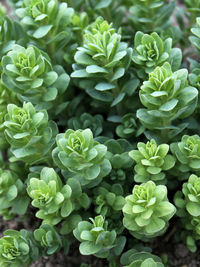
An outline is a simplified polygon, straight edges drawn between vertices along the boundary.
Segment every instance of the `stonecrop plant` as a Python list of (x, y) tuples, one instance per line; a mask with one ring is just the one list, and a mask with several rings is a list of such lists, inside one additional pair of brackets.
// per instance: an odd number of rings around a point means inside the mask
[[(185, 245), (195, 256), (200, 251), (200, 102), (199, 98), (200, 82), (200, 1), (196, 0), (56, 0), (2, 0), (0, 4), (0, 221), (2, 233), (0, 239), (0, 267), (49, 266), (46, 260), (57, 258), (54, 266), (109, 267), (175, 267), (171, 252), (166, 250), (171, 247), (174, 251), (177, 244)], [(191, 266), (181, 261), (180, 266)]]

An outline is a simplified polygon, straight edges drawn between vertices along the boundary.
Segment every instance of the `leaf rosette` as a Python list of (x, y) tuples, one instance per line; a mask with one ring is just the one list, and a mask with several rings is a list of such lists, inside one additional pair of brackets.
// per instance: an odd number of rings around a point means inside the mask
[(7, 108), (8, 112), (5, 117), (4, 128), (5, 126), (5, 135), (8, 142), (11, 146), (11, 151), (16, 159), (21, 160), (27, 163), (32, 164), (36, 162), (44, 162), (48, 157), (48, 153), (54, 144), (56, 135), (58, 130), (56, 124), (52, 121), (48, 121), (48, 115), (46, 110), (40, 111), (38, 113), (30, 102), (28, 103), (24, 103), (22, 108), (17, 106), (13, 104), (9, 104)]
[(156, 32), (154, 32), (150, 34), (145, 34), (142, 32), (138, 31), (135, 36), (134, 45), (133, 56), (132, 58), (134, 63), (140, 67), (144, 68), (145, 72), (149, 73), (153, 71), (155, 67), (160, 66), (165, 62), (168, 60), (172, 47), (172, 40), (171, 38), (167, 38), (164, 42)]
[(164, 184), (167, 182), (166, 177), (165, 171), (166, 171), (174, 167), (175, 163), (175, 158), (171, 155), (168, 154), (169, 150), (169, 145), (165, 144), (157, 145), (156, 141), (153, 139), (145, 143), (140, 142), (137, 144), (138, 150), (133, 150), (129, 152), (129, 156), (136, 162), (136, 165), (134, 169), (136, 173), (134, 177), (135, 182), (139, 183), (143, 183), (148, 181), (151, 180), (158, 184)]
[(9, 90), (17, 93), (21, 102), (25, 101), (30, 102), (42, 109), (42, 108), (49, 109), (53, 107), (53, 103), (52, 102), (56, 100), (58, 96), (63, 94), (67, 88), (69, 81), (69, 77), (61, 66), (52, 66), (49, 56), (41, 50), (34, 46), (29, 46), (27, 49), (19, 45), (15, 45), (11, 51), (9, 51), (7, 55), (2, 58), (2, 66), (3, 70), (2, 79), (5, 85)]
[(51, 255), (56, 252), (59, 251), (62, 246), (62, 242), (61, 238), (56, 229), (52, 225), (46, 224), (42, 224), (38, 230), (37, 228), (34, 232), (34, 237), (36, 241), (40, 243), (41, 247), (42, 247), (46, 250), (46, 254), (49, 255)]
[(129, 230), (131, 234), (137, 238), (141, 239), (146, 238), (152, 238), (163, 234), (168, 226), (168, 222), (175, 213), (176, 209), (174, 205), (169, 202), (167, 196), (167, 188), (163, 185), (158, 185), (157, 187), (153, 181), (147, 181), (149, 182), (139, 185), (135, 185), (133, 189), (132, 194), (125, 198), (126, 203), (123, 208), (124, 217), (123, 222), (124, 226)]
[(82, 185), (94, 186), (100, 182), (102, 178), (109, 174), (111, 170), (111, 165), (109, 161), (106, 157), (107, 153), (107, 147), (104, 145), (99, 143), (93, 139), (93, 135), (90, 129), (80, 130), (75, 131), (70, 129), (63, 134), (57, 135), (57, 147), (53, 151), (53, 158), (56, 165), (62, 170), (70, 172), (69, 175), (75, 175)]
[(107, 222), (105, 222), (103, 217), (100, 215), (93, 218), (95, 219), (90, 218), (91, 222), (92, 223), (85, 221), (81, 221), (73, 232), (74, 236), (81, 242), (79, 249), (81, 254), (84, 255), (95, 255), (96, 257), (105, 258), (109, 255), (111, 249), (116, 246), (116, 234), (115, 229), (111, 231), (107, 230)]
[(192, 171), (198, 174), (200, 169), (200, 137), (197, 135), (187, 136), (189, 135), (184, 135), (181, 140), (180, 142), (173, 143), (170, 145), (170, 149), (177, 159), (180, 165), (176, 165), (176, 166), (180, 172), (185, 173)]
[(121, 35), (106, 21), (102, 17), (98, 17), (95, 22), (86, 29), (83, 38), (83, 46), (78, 48), (78, 50), (74, 56), (76, 64), (73, 65), (74, 72), (72, 73), (71, 77), (81, 79), (79, 86), (85, 90), (94, 99), (106, 102), (112, 102), (112, 107), (116, 103), (111, 101), (118, 97), (122, 100), (124, 96), (120, 94), (120, 89), (118, 85), (118, 80), (125, 75), (125, 71), (129, 66), (131, 61), (132, 49), (128, 47), (127, 43), (121, 41)]
[(45, 167), (42, 170), (39, 178), (35, 178), (34, 175), (31, 175), (29, 185), (27, 188), (28, 195), (33, 199), (31, 203), (34, 207), (38, 208), (40, 210), (36, 213), (36, 217), (37, 217), (43, 220), (43, 223), (54, 225), (58, 224), (62, 219), (70, 215), (73, 210), (73, 204), (71, 200), (72, 190), (69, 185), (63, 185), (61, 180), (54, 170), (55, 169)]
[(24, 230), (22, 230), (19, 232), (15, 230), (8, 230), (4, 232), (4, 236), (0, 239), (0, 263), (2, 267), (16, 267), (20, 266), (27, 267), (35, 260), (37, 259), (39, 252), (38, 254), (38, 249), (31, 237), (31, 234)]
[(173, 73), (170, 65), (167, 61), (163, 66), (156, 68), (153, 72), (149, 74), (149, 80), (144, 82), (141, 88), (139, 93), (140, 99), (142, 103), (147, 109), (139, 109), (137, 112), (137, 116), (144, 125), (149, 129), (159, 129), (159, 130), (168, 128), (173, 130), (173, 127), (171, 127), (171, 122), (179, 118), (181, 119), (190, 116), (194, 111), (196, 107), (197, 103), (198, 90), (194, 87), (188, 86), (187, 79), (188, 75), (188, 71), (184, 69), (179, 70)]

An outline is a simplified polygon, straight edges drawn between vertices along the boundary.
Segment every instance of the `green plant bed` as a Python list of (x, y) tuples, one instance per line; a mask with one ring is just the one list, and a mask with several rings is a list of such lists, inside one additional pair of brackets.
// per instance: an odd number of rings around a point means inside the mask
[(187, 0), (183, 1), (147, 0), (86, 0), (8, 0), (0, 3), (0, 225), (1, 232), (0, 243), (0, 266), (5, 267), (49, 266), (88, 267), (176, 267), (200, 265), (199, 251), (200, 247), (200, 104), (199, 100), (200, 78), (200, 1)]

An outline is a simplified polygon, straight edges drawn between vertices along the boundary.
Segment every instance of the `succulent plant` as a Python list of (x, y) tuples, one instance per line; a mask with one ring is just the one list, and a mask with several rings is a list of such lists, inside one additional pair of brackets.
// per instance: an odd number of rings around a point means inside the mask
[(93, 186), (100, 183), (101, 179), (107, 175), (108, 175), (111, 170), (111, 166), (109, 161), (106, 157), (107, 150), (106, 146), (99, 143), (93, 139), (93, 135), (90, 129), (80, 130), (75, 131), (70, 129), (63, 134), (59, 134), (57, 137), (57, 147), (53, 151), (53, 157), (55, 164), (62, 170), (70, 171), (70, 175), (75, 175), (82, 185), (88, 185)]
[(42, 170), (39, 178), (35, 178), (32, 174), (30, 180), (27, 190), (28, 194), (32, 200), (31, 204), (40, 210), (36, 212), (36, 217), (42, 219), (44, 223), (55, 225), (59, 223), (62, 219), (70, 215), (73, 210), (73, 204), (71, 200), (72, 190), (69, 185), (63, 185), (61, 179), (54, 170), (55, 169), (45, 167)]
[(157, 145), (156, 141), (153, 139), (145, 143), (140, 142), (137, 144), (138, 150), (133, 150), (129, 152), (129, 156), (136, 162), (135, 168), (134, 169), (136, 173), (134, 177), (135, 182), (139, 183), (143, 183), (148, 181), (151, 180), (158, 184), (162, 184), (167, 182), (166, 177), (165, 171), (166, 171), (172, 168), (175, 164), (175, 158), (171, 155), (168, 154), (169, 150), (169, 145), (165, 144)]
[(62, 241), (60, 236), (54, 227), (48, 224), (42, 224), (38, 230), (37, 228), (34, 232), (34, 237), (36, 241), (40, 243), (41, 247), (42, 247), (46, 249), (46, 254), (49, 255), (50, 255), (58, 251), (62, 246)]
[(179, 165), (176, 165), (177, 169), (181, 172), (183, 173), (187, 173), (191, 171), (197, 173), (199, 173), (200, 168), (199, 163), (200, 165), (200, 137), (197, 135), (190, 136), (186, 135), (184, 135), (181, 140), (180, 142), (172, 143), (169, 147), (179, 163)]
[(73, 65), (74, 72), (72, 73), (71, 77), (81, 79), (79, 86), (86, 90), (87, 93), (93, 98), (100, 101), (110, 102), (112, 107), (120, 102), (124, 97), (125, 93), (120, 91), (120, 88), (118, 84), (119, 79), (124, 76), (125, 71), (129, 66), (131, 59), (132, 49), (125, 43), (121, 41), (121, 35), (106, 21), (102, 17), (98, 17), (94, 23), (88, 27), (84, 34), (83, 45), (82, 47), (78, 47), (78, 50), (75, 55), (76, 64)]
[(93, 218), (95, 219), (90, 218), (91, 222), (91, 223), (87, 221), (81, 221), (73, 232), (74, 236), (81, 242), (79, 249), (81, 254), (84, 255), (89, 255), (93, 254), (98, 257), (103, 258), (104, 258), (108, 257), (109, 253), (112, 248), (116, 246), (116, 233), (113, 229), (112, 231), (107, 230), (107, 224), (104, 220), (104, 218), (100, 215)]
[(23, 181), (18, 178), (17, 174), (12, 171), (0, 169), (0, 213), (4, 218), (5, 219), (10, 219), (16, 215), (16, 214), (21, 215), (25, 214), (26, 211), (29, 203), (29, 199), (26, 193), (25, 186), (23, 183)]
[(29, 102), (30, 103), (24, 103), (22, 108), (17, 106), (13, 104), (9, 104), (7, 108), (8, 112), (5, 117), (4, 128), (5, 126), (5, 135), (8, 142), (11, 146), (11, 151), (17, 160), (21, 160), (27, 163), (32, 164), (39, 162), (44, 162), (49, 157), (48, 154), (55, 142), (55, 137), (57, 133), (57, 128), (56, 124), (52, 121), (48, 121), (48, 115), (46, 110), (36, 111), (33, 105)]
[(129, 230), (131, 234), (137, 238), (150, 238), (161, 235), (164, 233), (168, 226), (168, 222), (173, 215), (175, 214), (176, 210), (175, 206), (168, 201), (167, 194), (167, 189), (164, 185), (160, 185), (156, 186), (154, 182), (148, 181), (149, 182), (139, 185), (135, 185), (133, 189), (132, 194), (125, 198), (126, 203), (123, 208), (124, 217), (123, 222), (124, 226)]
[(38, 248), (37, 247), (31, 235), (32, 234), (25, 230), (18, 231), (14, 230), (8, 230), (4, 232), (4, 236), (0, 238), (0, 263), (2, 267), (16, 267), (21, 266), (26, 267), (30, 266), (31, 263), (38, 258), (39, 254)]
[(140, 252), (134, 249), (130, 249), (130, 250), (122, 254), (121, 260), (120, 260), (122, 265), (125, 267), (144, 267), (148, 266), (155, 267), (164, 267), (164, 265), (159, 257), (152, 254), (148, 252)]
[[(49, 56), (41, 50), (34, 46), (29, 46), (26, 50), (23, 46), (15, 45), (12, 50), (8, 52), (9, 53), (2, 58), (2, 65), (3, 71), (2, 78), (3, 82), (8, 89), (17, 93), (21, 101), (22, 102), (27, 101), (31, 102), (39, 108), (52, 109), (53, 105), (58, 98), (58, 96), (62, 95), (66, 90), (69, 83), (69, 77), (61, 66), (52, 66)], [(58, 109), (56, 113), (61, 110)]]
[(133, 59), (133, 62), (143, 69), (147, 73), (149, 73), (153, 71), (155, 67), (160, 66), (169, 59), (170, 54), (172, 49), (172, 39), (170, 38), (165, 39), (167, 40), (162, 40), (159, 35), (155, 32), (154, 32), (150, 34), (145, 34), (142, 32), (138, 31), (135, 36), (134, 43), (134, 47), (132, 59)]
[(129, 138), (133, 136), (137, 137), (141, 135), (144, 132), (145, 128), (141, 125), (140, 124), (136, 119), (135, 115), (131, 113), (127, 113), (129, 114), (124, 115), (121, 120), (121, 124), (116, 127), (116, 133), (119, 137), (124, 138)]
[(167, 62), (162, 66), (156, 68), (153, 72), (149, 74), (149, 80), (144, 82), (141, 88), (139, 93), (140, 99), (142, 103), (147, 109), (139, 109), (137, 112), (137, 116), (145, 127), (151, 130), (168, 130), (168, 132), (164, 134), (169, 136), (167, 138), (172, 138), (181, 131), (180, 128), (175, 128), (172, 124), (173, 121), (177, 119), (182, 119), (187, 117), (193, 113), (195, 109), (197, 104), (197, 100), (198, 92), (195, 87), (188, 86), (187, 80), (188, 72), (186, 69), (182, 69), (175, 72), (172, 72), (170, 64)]
[(88, 113), (84, 113), (79, 116), (73, 117), (68, 120), (68, 128), (73, 130), (84, 129), (90, 128), (90, 129), (93, 133), (94, 137), (100, 136), (99, 135), (102, 133), (103, 129), (103, 125), (102, 127), (103, 121), (103, 117), (100, 115), (96, 115), (92, 116), (92, 115)]

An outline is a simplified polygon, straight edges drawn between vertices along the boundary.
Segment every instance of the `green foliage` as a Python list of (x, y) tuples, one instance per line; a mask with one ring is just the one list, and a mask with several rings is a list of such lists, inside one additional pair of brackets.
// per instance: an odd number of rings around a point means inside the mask
[(38, 255), (39, 254), (38, 249), (31, 235), (32, 234), (25, 230), (21, 230), (20, 232), (13, 230), (8, 230), (4, 232), (4, 236), (0, 239), (0, 258), (1, 266), (3, 267), (7, 267), (30, 266), (30, 265), (32, 261), (37, 259)]
[(155, 30), (160, 31), (170, 25), (170, 21), (169, 19), (173, 12), (175, 7), (176, 3), (175, 1), (170, 1), (169, 4), (165, 4), (165, 0), (133, 0), (128, 0), (131, 6), (129, 10), (131, 14), (129, 18), (133, 26), (136, 30), (141, 30), (144, 32), (151, 32)]
[(147, 144), (139, 142), (137, 145), (138, 149), (139, 150), (133, 150), (129, 152), (129, 156), (136, 162), (136, 165), (134, 169), (136, 173), (134, 177), (135, 182), (139, 183), (143, 183), (148, 181), (151, 180), (158, 184), (161, 184), (166, 183), (166, 174), (162, 171), (166, 171), (172, 168), (175, 164), (175, 158), (171, 155), (168, 154), (169, 150), (169, 145), (165, 144), (159, 145), (159, 147), (153, 138), (152, 140), (148, 141)]
[(30, 180), (30, 184), (27, 188), (27, 191), (31, 199), (33, 199), (31, 204), (40, 210), (36, 213), (36, 217), (42, 219), (44, 223), (55, 225), (59, 223), (62, 219), (70, 215), (73, 210), (73, 204), (71, 200), (72, 190), (69, 185), (63, 185), (60, 178), (52, 168), (45, 167), (42, 170), (39, 178), (35, 178), (33, 174)]
[(170, 144), (170, 148), (175, 157), (176, 157), (179, 164), (176, 165), (176, 167), (179, 171), (183, 173), (187, 173), (191, 171), (197, 173), (198, 175), (200, 168), (199, 164), (200, 162), (200, 137), (197, 135), (190, 136), (186, 135), (184, 135), (181, 140), (182, 141), (175, 143)]
[(100, 135), (102, 133), (103, 129), (103, 118), (101, 115), (97, 115), (93, 116), (88, 113), (84, 113), (79, 117), (80, 116), (70, 118), (68, 121), (68, 126), (69, 128), (74, 130), (85, 129), (90, 128), (90, 129), (95, 137)]
[(5, 135), (8, 142), (11, 146), (11, 151), (14, 156), (17, 160), (21, 160), (27, 163), (32, 164), (43, 162), (48, 159), (49, 155), (48, 154), (55, 142), (55, 137), (57, 133), (57, 128), (56, 124), (52, 121), (48, 121), (48, 114), (46, 110), (36, 111), (33, 105), (29, 102), (30, 103), (24, 103), (22, 108), (17, 106), (13, 104), (9, 104), (7, 108), (8, 112), (5, 117), (4, 128), (5, 126)]
[(107, 230), (107, 224), (104, 220), (104, 218), (100, 215), (94, 218), (95, 219), (90, 218), (91, 222), (85, 221), (80, 222), (77, 227), (73, 232), (74, 236), (81, 242), (81, 244), (79, 248), (81, 254), (84, 255), (89, 255), (93, 254), (98, 257), (102, 258), (106, 258), (109, 254), (111, 249), (116, 246), (116, 233), (113, 229), (112, 231)]
[(27, 195), (26, 194), (26, 188), (22, 180), (20, 180), (15, 172), (7, 170), (0, 169), (0, 213), (4, 218), (5, 219), (10, 219), (16, 215), (16, 214), (21, 215), (25, 214), (26, 211), (29, 203), (29, 199)]
[(144, 132), (144, 128), (136, 119), (135, 115), (131, 113), (127, 113), (129, 114), (124, 115), (121, 120), (121, 124), (117, 126), (116, 131), (116, 133), (119, 137), (124, 138), (129, 138), (132, 136), (138, 137), (139, 136)]
[(121, 261), (121, 264), (125, 267), (144, 267), (148, 266), (153, 267), (164, 267), (164, 266), (161, 260), (158, 256), (153, 255), (147, 252), (139, 252), (134, 249), (131, 249), (123, 254), (120, 261)]
[(102, 178), (109, 174), (111, 170), (111, 166), (109, 161), (106, 157), (107, 150), (106, 146), (99, 143), (93, 139), (93, 135), (90, 129), (80, 130), (75, 131), (70, 129), (63, 134), (57, 135), (57, 147), (53, 151), (53, 158), (55, 163), (61, 170), (65, 170), (69, 172), (71, 176), (74, 175), (80, 182), (83, 185), (95, 186), (95, 185), (100, 183)]
[[(48, 109), (53, 108), (53, 105), (58, 97), (58, 95), (62, 95), (66, 91), (69, 81), (69, 77), (61, 66), (52, 66), (50, 59), (47, 54), (35, 47), (31, 46), (26, 49), (23, 46), (15, 45), (11, 51), (7, 55), (2, 58), (2, 63), (3, 73), (2, 78), (3, 82), (9, 90), (16, 92), (18, 94), (21, 101), (29, 101), (36, 105), (36, 107), (41, 109), (43, 108)], [(58, 104), (58, 109), (56, 113), (60, 112), (59, 103)]]
[[(0, 216), (5, 220), (15, 220), (8, 224), (19, 230), (22, 225), (31, 231), (8, 230), (0, 240), (0, 266), (7, 267), (31, 266), (36, 260), (59, 252), (77, 258), (71, 265), (91, 266), (98, 265), (113, 267), (169, 267), (171, 263), (166, 258), (167, 251), (162, 250), (171, 246), (175, 248), (177, 242), (186, 244), (190, 251), (198, 253), (200, 242), (200, 132), (199, 120), (200, 110), (199, 90), (200, 86), (200, 3), (195, 0), (22, 0), (10, 0), (0, 3)], [(77, 250), (78, 246), (82, 255), (90, 255), (89, 259), (82, 256), (79, 263)], [(66, 263), (58, 262), (59, 267)], [(94, 257), (101, 258), (96, 261)]]
[(20, 4), (20, 8), (16, 9), (16, 13), (20, 18), (22, 24), (26, 30), (30, 38), (37, 42), (52, 53), (56, 53), (56, 49), (61, 48), (65, 45), (67, 36), (69, 35), (67, 27), (71, 22), (74, 11), (72, 8), (68, 8), (66, 3), (60, 3), (56, 0), (23, 0)]
[(40, 228), (35, 230), (34, 233), (34, 237), (37, 242), (39, 242), (42, 247), (46, 248), (46, 254), (49, 255), (50, 255), (58, 251), (62, 246), (62, 241), (60, 236), (54, 227), (48, 224), (44, 224), (40, 226)]
[(131, 234), (137, 238), (151, 238), (156, 236), (161, 235), (165, 232), (168, 226), (168, 222), (173, 215), (175, 214), (176, 210), (173, 204), (168, 201), (167, 194), (167, 189), (165, 186), (161, 185), (156, 186), (154, 182), (148, 181), (149, 182), (139, 185), (135, 185), (133, 189), (132, 194), (125, 198), (126, 202), (123, 208), (124, 217), (123, 222), (125, 227), (129, 230)]
[(139, 95), (142, 103), (147, 109), (139, 109), (137, 112), (137, 116), (145, 127), (151, 130), (169, 130), (161, 133), (161, 137), (163, 133), (164, 133), (166, 139), (166, 134), (169, 140), (178, 134), (184, 129), (182, 125), (179, 125), (179, 127), (175, 127), (171, 124), (174, 120), (186, 118), (192, 114), (196, 108), (198, 92), (196, 88), (189, 86), (187, 81), (188, 73), (187, 69), (182, 69), (177, 71), (173, 73), (171, 67), (169, 63), (164, 63), (164, 65), (156, 68), (153, 72), (149, 74), (149, 80), (144, 82), (141, 87)]
[(94, 23), (87, 28), (83, 37), (83, 46), (78, 48), (78, 50), (75, 55), (76, 64), (73, 65), (74, 72), (72, 73), (71, 77), (81, 79), (81, 82), (78, 83), (81, 88), (85, 89), (88, 94), (93, 98), (100, 101), (111, 102), (111, 106), (114, 106), (120, 102), (124, 97), (125, 93), (120, 91), (120, 88), (118, 82), (124, 75), (126, 70), (129, 66), (131, 60), (132, 50), (127, 44), (121, 41), (121, 35), (106, 21), (102, 17), (98, 17)]
[(139, 65), (142, 69), (143, 68), (146, 73), (149, 73), (153, 71), (155, 67), (160, 66), (165, 62), (167, 61), (170, 55), (172, 47), (172, 40), (173, 39), (169, 38), (164, 41), (162, 40), (156, 32), (154, 32), (150, 34), (145, 34), (139, 31), (135, 34), (134, 47), (133, 56), (132, 58), (135, 64)]

